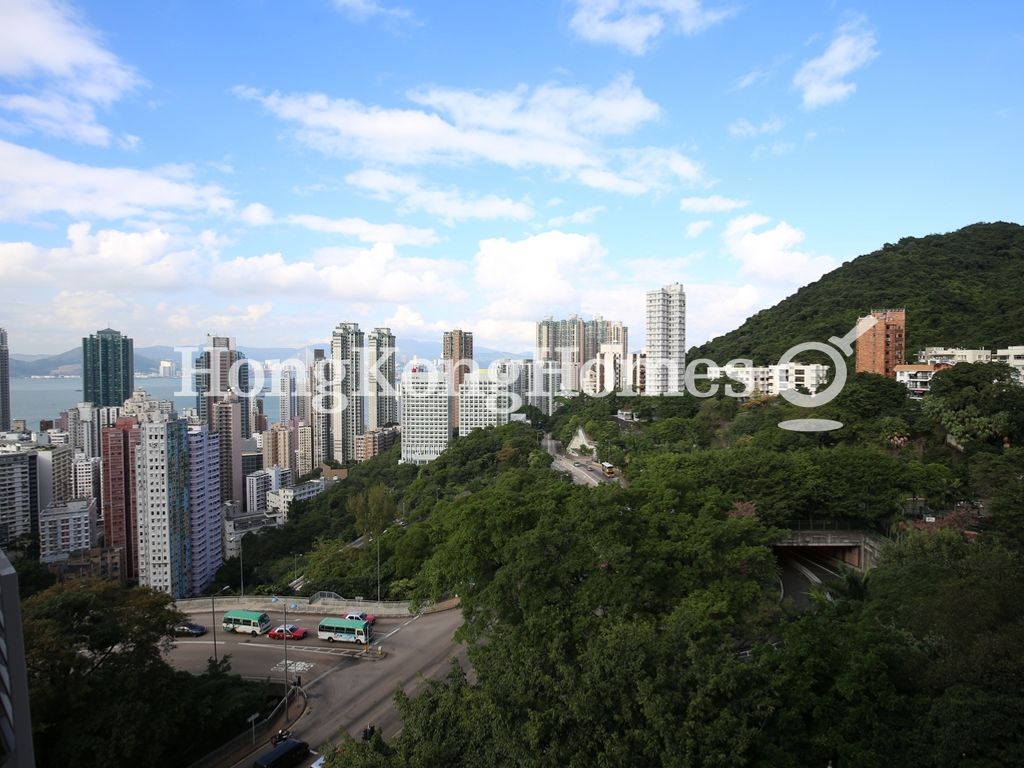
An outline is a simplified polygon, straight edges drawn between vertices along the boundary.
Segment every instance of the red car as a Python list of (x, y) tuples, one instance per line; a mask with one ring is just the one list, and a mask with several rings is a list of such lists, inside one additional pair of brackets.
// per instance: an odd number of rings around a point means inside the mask
[(269, 632), (268, 636), (272, 639), (283, 639), (296, 640), (305, 638), (308, 633), (307, 629), (293, 625), (280, 625)]
[(371, 625), (374, 625), (376, 621), (375, 615), (361, 611), (359, 612), (349, 612), (345, 618), (349, 620), (364, 621)]

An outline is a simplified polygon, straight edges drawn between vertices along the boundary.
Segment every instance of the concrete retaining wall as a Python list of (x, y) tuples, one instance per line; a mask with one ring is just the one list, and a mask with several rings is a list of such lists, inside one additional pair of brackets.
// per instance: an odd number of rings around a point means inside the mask
[(286, 606), (288, 611), (300, 614), (343, 616), (349, 612), (364, 611), (379, 617), (406, 617), (420, 613), (429, 613), (458, 607), (458, 598), (422, 606), (415, 612), (408, 601), (382, 601), (319, 599), (312, 603), (309, 598), (281, 596), (274, 603), (271, 596), (250, 596), (183, 599), (176, 602), (178, 609), (186, 613), (208, 613), (211, 609), (211, 599), (215, 601), (215, 611), (226, 611), (236, 609), (281, 612)]

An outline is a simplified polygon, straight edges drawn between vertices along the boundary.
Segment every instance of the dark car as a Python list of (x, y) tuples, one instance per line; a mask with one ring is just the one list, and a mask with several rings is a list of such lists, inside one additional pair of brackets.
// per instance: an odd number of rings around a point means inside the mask
[(183, 623), (174, 627), (174, 634), (178, 636), (197, 637), (205, 634), (207, 630), (205, 626), (193, 623)]
[(307, 743), (296, 739), (288, 738), (281, 742), (271, 750), (257, 758), (253, 764), (253, 768), (287, 768), (301, 764), (309, 758), (310, 751)]

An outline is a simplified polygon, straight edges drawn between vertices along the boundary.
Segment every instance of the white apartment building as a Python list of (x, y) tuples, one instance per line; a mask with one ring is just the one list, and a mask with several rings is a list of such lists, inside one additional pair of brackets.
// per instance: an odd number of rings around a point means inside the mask
[(500, 426), (509, 423), (512, 400), (510, 392), (510, 382), (493, 375), (488, 370), (480, 370), (467, 374), (459, 389), (459, 417), (458, 428), (460, 436), (465, 436), (473, 430), (493, 426)]
[(46, 563), (66, 558), (70, 553), (91, 548), (96, 545), (97, 527), (97, 507), (95, 498), (84, 498), (52, 503), (41, 511), (39, 517), (39, 533), (40, 561)]
[(646, 395), (660, 395), (682, 392), (685, 388), (686, 316), (686, 304), (684, 288), (677, 282), (659, 289), (647, 292), (646, 323), (647, 338), (646, 353)]
[(442, 366), (436, 366), (430, 371), (423, 365), (414, 363), (410, 369), (402, 375), (400, 389), (400, 421), (402, 425), (401, 450), (401, 462), (422, 465), (437, 458), (447, 447), (452, 435), (450, 416), (453, 404)]
[(98, 498), (100, 494), (100, 485), (102, 462), (101, 456), (87, 457), (79, 454), (74, 460), (72, 466), (72, 498), (79, 499), (94, 497)]
[(708, 366), (706, 375), (710, 378), (699, 380), (698, 387), (703, 390), (715, 379), (725, 376), (743, 385), (746, 393), (776, 396), (786, 391), (802, 387), (813, 394), (826, 387), (830, 367), (822, 364), (807, 364), (793, 361), (787, 364), (779, 365), (746, 367), (742, 366)]
[(1024, 345), (1017, 345), (1001, 349), (997, 349), (992, 356), (992, 361), (1007, 364), (1014, 368), (1018, 380), (1024, 383)]
[(958, 363), (985, 363), (992, 361), (992, 351), (985, 349), (973, 349), (938, 347), (926, 347), (917, 354), (919, 364), (954, 365)]
[(188, 426), (190, 567), (189, 571), (190, 595), (200, 595), (213, 580), (217, 570), (223, 562), (220, 489), (219, 437), (210, 431), (207, 424)]
[(73, 498), (73, 471), (74, 451), (70, 445), (52, 445), (37, 447), (37, 466), (38, 504), (40, 510), (54, 503), (61, 503)]
[(264, 512), (267, 508), (267, 494), (271, 491), (275, 491), (292, 484), (293, 476), (290, 469), (276, 466), (257, 471), (246, 477), (246, 510), (251, 513)]
[(167, 592), (176, 599), (188, 596), (190, 588), (191, 546), (189, 519), (189, 452), (187, 422), (182, 419), (159, 423), (140, 424), (140, 442), (136, 450), (136, 490), (139, 584)]
[(266, 495), (266, 515), (278, 519), (281, 525), (287, 521), (291, 505), (297, 501), (303, 501), (315, 497), (324, 491), (328, 484), (327, 480), (320, 478), (291, 487), (283, 487), (277, 490), (269, 491)]
[(922, 399), (930, 390), (930, 384), (932, 379), (937, 372), (950, 366), (947, 364), (934, 364), (921, 363), (917, 364), (910, 364), (898, 365), (894, 367), (896, 381), (906, 386), (912, 399)]
[(126, 400), (121, 411), (122, 415), (135, 416), (140, 423), (165, 421), (176, 418), (173, 401), (152, 399), (144, 389), (135, 389), (130, 398)]

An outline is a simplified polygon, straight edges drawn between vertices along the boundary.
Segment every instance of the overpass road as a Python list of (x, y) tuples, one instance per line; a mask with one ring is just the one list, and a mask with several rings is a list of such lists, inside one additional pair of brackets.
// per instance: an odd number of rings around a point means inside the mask
[[(271, 640), (265, 635), (256, 638), (224, 633), (217, 624), (217, 656), (230, 655), (232, 671), (249, 679), (285, 680), (300, 674), (307, 697), (306, 712), (290, 726), (294, 734), (316, 748), (324, 748), (346, 732), (358, 739), (363, 728), (370, 723), (383, 730), (385, 737), (391, 739), (401, 730), (401, 720), (393, 704), (393, 696), (399, 688), (412, 695), (426, 679), (445, 675), (452, 657), (457, 657), (465, 670), (469, 668), (464, 648), (455, 643), (452, 636), (463, 621), (458, 609), (397, 619), (378, 618), (368, 660), (357, 657), (360, 646), (331, 645), (316, 638), (317, 615), (289, 613), (288, 622), (311, 629), (311, 637), (288, 643), (288, 672), (284, 666), (284, 642)], [(167, 658), (178, 669), (200, 674), (215, 651), (212, 632), (196, 639), (178, 638)], [(192, 613), (192, 620), (211, 628), (211, 611)], [(273, 627), (285, 622), (283, 613), (271, 613)], [(376, 656), (379, 647), (384, 655)]]

